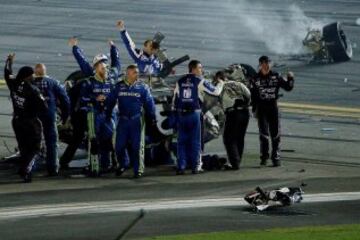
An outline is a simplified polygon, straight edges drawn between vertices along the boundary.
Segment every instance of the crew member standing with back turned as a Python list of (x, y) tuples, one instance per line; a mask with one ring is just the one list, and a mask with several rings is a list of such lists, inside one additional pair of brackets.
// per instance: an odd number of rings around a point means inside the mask
[(224, 168), (227, 170), (238, 170), (241, 162), (244, 148), (244, 144), (245, 136), (249, 121), (250, 115), (248, 107), (250, 103), (250, 90), (242, 83), (238, 81), (233, 81), (226, 79), (223, 72), (216, 72), (214, 81), (215, 79), (216, 83), (219, 79), (224, 80), (224, 88), (221, 95), (220, 94), (221, 103), (225, 113), (225, 123), (223, 136), (223, 140), (228, 157), (228, 161)]
[(58, 103), (59, 101), (59, 107), (61, 111), (61, 115), (62, 123), (65, 124), (69, 115), (70, 111), (70, 101), (63, 86), (60, 85), (59, 81), (51, 78), (46, 74), (46, 66), (43, 64), (35, 64), (35, 77), (32, 83), (33, 84), (38, 87), (41, 93), (47, 101), (48, 111), (40, 115), (39, 117), (42, 124), (46, 147), (46, 158), (47, 168), (49, 176), (57, 176), (59, 168), (58, 153), (58, 148), (57, 143), (58, 139), (58, 135), (56, 123), (56, 119)]
[(193, 174), (198, 174), (201, 154), (201, 106), (201, 98), (204, 92), (212, 95), (219, 96), (225, 83), (220, 79), (217, 87), (214, 86), (208, 81), (203, 78), (203, 72), (201, 63), (197, 60), (191, 60), (188, 66), (189, 73), (177, 81), (174, 92), (173, 107), (178, 116), (178, 147), (177, 151), (178, 155), (178, 159), (177, 174), (182, 176), (185, 172), (187, 162), (191, 167)]

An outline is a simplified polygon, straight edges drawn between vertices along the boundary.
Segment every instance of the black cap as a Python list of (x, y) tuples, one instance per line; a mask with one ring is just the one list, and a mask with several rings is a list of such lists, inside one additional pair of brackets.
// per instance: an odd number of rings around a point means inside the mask
[(28, 66), (23, 66), (25, 67), (20, 68), (16, 77), (16, 80), (23, 80), (34, 74), (34, 71), (32, 67)]
[(259, 63), (261, 63), (268, 62), (266, 63), (271, 62), (270, 58), (268, 56), (264, 55), (259, 58)]

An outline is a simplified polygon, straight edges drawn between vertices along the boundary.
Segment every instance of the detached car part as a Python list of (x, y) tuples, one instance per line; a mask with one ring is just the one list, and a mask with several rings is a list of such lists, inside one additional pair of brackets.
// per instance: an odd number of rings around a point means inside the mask
[(255, 190), (249, 193), (244, 197), (245, 201), (249, 203), (253, 208), (259, 211), (262, 211), (270, 207), (283, 207), (292, 205), (295, 203), (300, 203), (303, 199), (302, 194), (304, 193), (300, 187), (285, 187), (269, 191), (265, 191), (258, 186)]
[(313, 57), (313, 61), (319, 62), (341, 62), (348, 61), (352, 58), (353, 54), (352, 47), (350, 40), (346, 36), (344, 30), (343, 30), (340, 22), (335, 22), (324, 26), (322, 29), (311, 29), (307, 34), (303, 41), (303, 45), (312, 53)]

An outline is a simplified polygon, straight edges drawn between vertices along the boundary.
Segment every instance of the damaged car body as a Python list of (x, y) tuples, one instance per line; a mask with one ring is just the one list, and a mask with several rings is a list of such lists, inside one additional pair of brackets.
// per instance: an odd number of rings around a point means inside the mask
[(322, 29), (310, 29), (305, 37), (303, 41), (303, 46), (310, 52), (312, 57), (311, 61), (314, 62), (326, 63), (339, 62), (349, 61), (353, 55), (352, 46), (350, 40), (346, 36), (340, 22), (336, 22), (325, 25)]

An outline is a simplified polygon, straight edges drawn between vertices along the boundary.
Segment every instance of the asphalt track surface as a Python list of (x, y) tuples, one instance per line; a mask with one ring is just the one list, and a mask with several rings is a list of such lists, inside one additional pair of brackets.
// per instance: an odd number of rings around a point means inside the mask
[[(99, 52), (108, 52), (107, 39), (112, 38), (120, 48), (123, 67), (130, 63), (130, 61), (115, 26), (116, 20), (123, 19), (137, 46), (141, 47), (143, 41), (159, 30), (166, 35), (163, 46), (168, 49), (168, 55), (176, 58), (188, 53), (193, 58), (200, 59), (207, 70), (216, 70), (235, 62), (249, 63), (256, 68), (258, 56), (269, 54), (277, 65), (283, 65), (281, 71), (294, 70), (296, 77), (296, 89), (290, 94), (285, 94), (286, 101), (314, 103), (359, 107), (360, 67), (360, 26), (355, 23), (359, 17), (360, 3), (352, 0), (310, 1), (281, 0), (261, 1), (210, 1), (206, 0), (192, 1), (188, 0), (180, 1), (157, 0), (151, 1), (117, 1), (113, 0), (99, 1), (92, 0), (78, 1), (21, 0), (7, 1), (2, 0), (0, 14), (1, 26), (0, 55), (3, 60), (7, 53), (13, 51), (17, 53), (17, 66), (39, 62), (47, 63), (49, 75), (62, 80), (77, 67), (67, 43), (69, 37), (78, 36), (80, 40), (79, 44), (85, 51), (89, 59)], [(275, 38), (282, 42), (292, 30), (292, 17), (301, 24), (304, 19), (310, 18), (326, 24), (335, 21), (343, 22), (345, 32), (354, 45), (354, 57), (352, 61), (345, 63), (325, 65), (310, 65), (303, 61), (291, 60), (287, 57), (275, 54), (271, 47), (267, 47), (262, 38)], [(254, 34), (263, 24), (268, 28), (262, 37)], [(295, 15), (294, 4), (305, 14), (299, 16)], [(250, 29), (252, 22), (248, 23), (249, 19), (258, 21), (256, 27)], [(300, 44), (301, 38), (289, 49), (295, 48)], [(176, 72), (180, 73), (186, 70), (180, 66)], [(276, 32), (270, 36), (267, 32)]]
[[(259, 213), (253, 212), (250, 208), (242, 206), (199, 208), (193, 208), (176, 210), (156, 211), (148, 211), (144, 219), (139, 222), (127, 235), (127, 239), (174, 234), (186, 234), (206, 232), (248, 230), (287, 227), (310, 226), (340, 224), (349, 224), (360, 223), (359, 217), (352, 213), (360, 211), (360, 206), (359, 201), (344, 201), (346, 202), (322, 203), (306, 203), (295, 206), (290, 209), (285, 208)], [(114, 239), (139, 213), (137, 212), (112, 212), (114, 213), (100, 214), (67, 215), (40, 217), (12, 220), (0, 221), (3, 239)], [(328, 211), (331, 209), (342, 209), (342, 211)]]
[[(248, 63), (256, 67), (259, 55), (269, 54), (277, 65), (281, 65), (280, 71), (293, 70), (296, 76), (296, 87), (293, 92), (285, 94), (281, 100), (289, 102), (319, 104), (358, 108), (360, 100), (360, 50), (360, 26), (354, 23), (360, 16), (360, 2), (347, 0), (337, 1), (297, 1), (293, 0), (249, 1), (168, 1), (164, 0), (144, 1), (89, 1), (0, 0), (0, 57), (5, 60), (6, 54), (13, 51), (17, 53), (15, 69), (22, 65), (43, 62), (48, 66), (48, 73), (61, 81), (77, 67), (67, 43), (69, 37), (78, 35), (82, 47), (90, 60), (96, 53), (108, 51), (107, 39), (112, 38), (119, 47), (123, 66), (131, 63), (114, 25), (117, 19), (124, 19), (130, 33), (138, 46), (159, 30), (167, 36), (164, 44), (170, 56), (178, 57), (187, 54), (202, 61), (207, 70), (216, 70), (235, 62)], [(33, 184), (25, 186), (5, 174), (1, 174), (1, 193), (0, 208), (74, 202), (121, 200), (127, 201), (155, 199), (164, 197), (174, 199), (208, 196), (212, 197), (229, 196), (239, 197), (257, 185), (274, 186), (300, 182), (302, 174), (306, 175), (310, 193), (324, 192), (359, 191), (359, 121), (351, 119), (334, 119), (284, 114), (283, 122), (284, 146), (289, 152), (284, 153), (285, 168), (260, 170), (254, 167), (258, 163), (245, 161), (241, 174), (208, 173), (201, 176), (174, 177), (169, 169), (159, 172), (149, 169), (148, 176), (139, 182), (126, 178), (118, 181), (112, 177), (99, 180), (73, 179), (45, 179), (38, 176)], [(245, 206), (229, 207), (215, 207), (150, 211), (127, 237), (132, 238), (168, 234), (256, 229), (312, 225), (359, 223), (360, 202), (356, 200), (324, 203), (304, 203), (296, 206), (262, 214), (255, 214)], [(354, 58), (350, 62), (326, 65), (310, 65), (305, 61), (274, 53), (244, 25), (241, 14), (277, 25), (281, 19), (290, 19), (293, 12), (289, 11), (294, 3), (309, 17), (323, 22), (342, 21), (347, 35), (354, 43)], [(83, 214), (67, 216), (48, 216), (0, 221), (0, 239), (113, 239), (137, 213), (134, 212)], [(0, 127), (1, 141), (7, 141), (10, 147), (15, 146), (9, 122), (11, 107), (6, 97), (9, 93), (3, 88), (0, 93)], [(256, 154), (258, 147), (255, 124), (252, 120), (247, 137), (246, 154)], [(207, 148), (216, 152), (224, 151), (220, 139)], [(289, 30), (284, 28), (276, 34), (279, 39), (284, 38)], [(185, 66), (177, 67), (177, 73), (185, 72)], [(1, 156), (8, 151), (1, 145)]]

